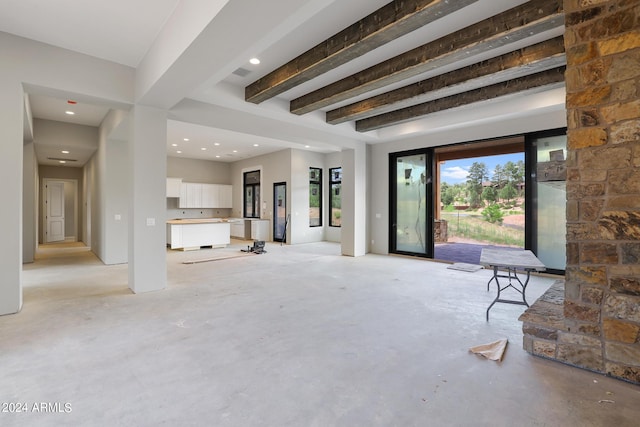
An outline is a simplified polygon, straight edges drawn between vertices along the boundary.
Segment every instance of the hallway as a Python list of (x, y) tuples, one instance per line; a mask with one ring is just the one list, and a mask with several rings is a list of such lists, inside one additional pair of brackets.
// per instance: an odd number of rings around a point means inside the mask
[[(491, 273), (486, 270), (470, 273), (447, 269), (447, 264), (396, 256), (368, 255), (356, 258), (340, 256), (338, 244), (324, 243), (291, 246), (268, 243), (266, 254), (189, 264), (183, 262), (237, 254), (244, 244), (228, 248), (190, 252), (167, 251), (168, 289), (134, 296), (127, 287), (127, 265), (104, 266), (89, 252), (47, 257), (24, 267), (24, 306), (20, 314), (0, 317), (0, 329), (4, 342), (0, 358), (3, 373), (2, 402), (58, 402), (71, 408), (69, 413), (0, 413), (2, 426), (100, 425), (333, 426), (513, 426), (633, 426), (640, 417), (640, 389), (636, 386), (532, 356), (522, 350), (521, 307), (500, 303), (492, 309), (490, 322), (485, 322), (484, 311), (495, 295), (485, 289)], [(467, 348), (506, 337), (510, 340), (503, 362), (497, 363), (469, 353)], [(527, 291), (532, 302), (554, 282), (554, 277), (534, 276)]]

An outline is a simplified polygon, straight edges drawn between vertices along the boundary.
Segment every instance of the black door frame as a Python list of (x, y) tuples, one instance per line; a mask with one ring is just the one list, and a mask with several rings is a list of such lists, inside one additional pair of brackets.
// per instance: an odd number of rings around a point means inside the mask
[[(287, 183), (285, 182), (277, 182), (273, 184), (273, 210), (274, 214), (273, 229), (273, 241), (286, 243), (286, 228), (287, 216), (286, 212), (287, 206), (286, 194), (287, 188), (286, 189)], [(285, 195), (284, 201), (285, 209), (285, 226), (282, 237), (277, 237), (278, 219), (277, 213), (278, 209), (277, 188), (283, 186)]]
[[(433, 258), (434, 254), (434, 245), (433, 226), (434, 220), (433, 197), (433, 175), (435, 168), (433, 149), (429, 148), (423, 148), (389, 154), (389, 253), (428, 258)], [(427, 175), (425, 182), (425, 200), (426, 204), (425, 209), (425, 253), (417, 253), (397, 250), (397, 223), (396, 219), (397, 205), (397, 192), (396, 188), (397, 166), (397, 159), (400, 157), (410, 156), (424, 154), (426, 159)]]
[[(537, 156), (537, 147), (535, 143), (537, 139), (548, 137), (558, 136), (567, 134), (567, 128), (557, 128), (555, 129), (547, 130), (525, 134), (525, 219), (525, 249), (531, 250), (534, 254), (538, 254), (538, 246), (536, 229), (538, 222), (538, 199), (536, 182)], [(547, 268), (546, 273), (565, 275), (565, 270)]]

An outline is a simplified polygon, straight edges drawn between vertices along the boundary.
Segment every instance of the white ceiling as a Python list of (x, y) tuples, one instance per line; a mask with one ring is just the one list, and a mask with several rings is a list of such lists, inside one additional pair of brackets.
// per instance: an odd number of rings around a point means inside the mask
[[(291, 15), (273, 19), (271, 31), (248, 42), (242, 39), (247, 30), (241, 26), (259, 18), (247, 11), (247, 18), (237, 24), (238, 32), (211, 46), (212, 52), (239, 49), (233, 61), (220, 65), (217, 73), (199, 83), (195, 90), (183, 94), (183, 100), (169, 111), (167, 153), (171, 156), (204, 159), (229, 162), (291, 147), (324, 152), (336, 151), (356, 141), (375, 143), (432, 133), (437, 130), (439, 120), (429, 117), (410, 124), (366, 133), (356, 133), (352, 122), (334, 126), (326, 124), (321, 111), (299, 116), (288, 113), (288, 101), (305, 93), (458, 29), (525, 2), (525, 0), (481, 0), (431, 25), (392, 42), (260, 105), (244, 102), (244, 87), (250, 83), (384, 5), (391, 0), (306, 0), (305, 5)], [(213, 2), (219, 7), (226, 1), (188, 0), (121, 0), (95, 1), (75, 0), (1, 0), (0, 5), (0, 31), (6, 32), (129, 66), (138, 68), (164, 27), (171, 24), (172, 14), (182, 12), (181, 6), (213, 8)], [(72, 116), (65, 115), (68, 97), (63, 94), (35, 94), (30, 95), (33, 117), (99, 127), (110, 106), (81, 102), (72, 106), (76, 114)], [(491, 106), (486, 104), (476, 108), (491, 120), (498, 121), (500, 117), (490, 115)], [(269, 7), (284, 6), (289, 0), (270, 0)], [(250, 56), (258, 56), (262, 62), (257, 67), (248, 63)], [(232, 73), (240, 67), (250, 72), (245, 78)], [(464, 126), (445, 119), (446, 127)], [(550, 95), (557, 102), (557, 91)], [(547, 34), (543, 40), (559, 34)]]

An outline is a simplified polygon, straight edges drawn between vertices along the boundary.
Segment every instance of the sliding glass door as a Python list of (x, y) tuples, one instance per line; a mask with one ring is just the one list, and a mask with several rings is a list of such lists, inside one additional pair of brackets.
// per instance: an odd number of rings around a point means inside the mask
[(394, 253), (428, 257), (433, 257), (433, 220), (432, 197), (432, 175), (433, 167), (431, 150), (422, 149), (409, 152), (390, 154), (390, 240), (390, 252)]
[(527, 214), (526, 233), (527, 245), (546, 266), (548, 271), (556, 273), (563, 273), (566, 267), (566, 140), (566, 130), (551, 131), (527, 135), (528, 165), (528, 177), (527, 188), (529, 189), (526, 202)]
[(273, 240), (277, 242), (286, 242), (287, 211), (286, 204), (286, 182), (280, 182), (278, 183), (274, 183), (274, 209)]

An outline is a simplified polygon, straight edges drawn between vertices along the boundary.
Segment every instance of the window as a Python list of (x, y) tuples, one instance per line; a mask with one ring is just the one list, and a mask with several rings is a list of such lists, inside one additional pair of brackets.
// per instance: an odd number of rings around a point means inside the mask
[(243, 176), (244, 180), (244, 218), (260, 218), (260, 171), (252, 171), (250, 172), (245, 172)]
[(311, 167), (309, 171), (309, 227), (315, 227), (322, 226), (322, 170), (319, 168), (315, 168)]
[(329, 169), (329, 186), (330, 184), (329, 202), (330, 210), (329, 215), (330, 221), (329, 226), (336, 227), (341, 227), (341, 189), (342, 171), (341, 167)]

